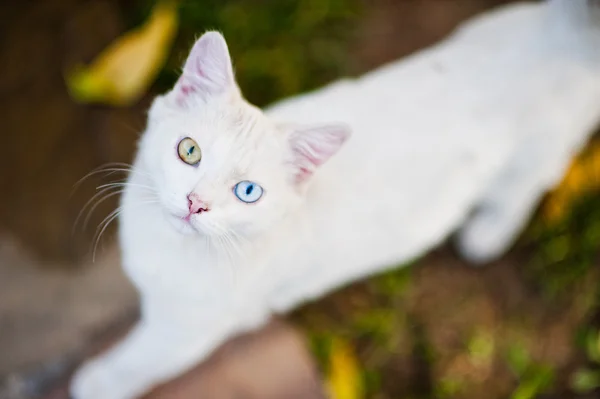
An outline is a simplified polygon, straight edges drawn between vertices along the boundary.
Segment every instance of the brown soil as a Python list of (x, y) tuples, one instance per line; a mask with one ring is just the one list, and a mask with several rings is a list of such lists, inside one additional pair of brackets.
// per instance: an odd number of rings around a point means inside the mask
[[(42, 261), (5, 256), (0, 245), (0, 285), (3, 289), (0, 304), (0, 376), (10, 370), (20, 375), (65, 353), (70, 355), (55, 375), (46, 370), (42, 386), (53, 390), (46, 399), (65, 398), (65, 383), (55, 385), (80, 357), (116, 338), (123, 329), (95, 338), (108, 325), (132, 322), (135, 296), (116, 268), (116, 257), (105, 264), (106, 270), (98, 266), (85, 267), (96, 226), (115, 206), (116, 198), (103, 203), (89, 222), (91, 227), (72, 232), (73, 222), (102, 179), (93, 176), (70, 197), (74, 183), (93, 169), (108, 162), (129, 162), (150, 98), (131, 108), (122, 110), (75, 105), (67, 95), (62, 78), (65, 67), (79, 61), (88, 61), (125, 29), (120, 15), (132, 3), (114, 0), (5, 0), (0, 15), (0, 107), (6, 127), (4, 154), (0, 160), (0, 228), (15, 236)], [(405, 288), (392, 295), (380, 295), (377, 279), (354, 285), (294, 314), (292, 319), (301, 330), (334, 332), (342, 330), (355, 345), (362, 367), (379, 372), (381, 393), (374, 398), (440, 397), (440, 380), (460, 386), (451, 398), (507, 398), (520, 381), (510, 369), (506, 357), (515, 342), (525, 347), (536, 364), (548, 364), (558, 372), (553, 399), (577, 397), (565, 389), (572, 371), (586, 362), (581, 349), (574, 344), (578, 329), (591, 317), (592, 295), (599, 280), (594, 271), (561, 300), (547, 300), (525, 276), (522, 259), (514, 254), (485, 269), (470, 269), (445, 249), (428, 257), (412, 271)], [(288, 326), (276, 323), (258, 334), (242, 338), (224, 348), (210, 360), (174, 383), (157, 391), (149, 398), (270, 398), (320, 398), (319, 379), (301, 337)], [(355, 73), (364, 71), (432, 43), (448, 34), (459, 22), (479, 11), (507, 1), (493, 0), (376, 0), (368, 2), (353, 48)], [(390, 337), (367, 329), (358, 337), (346, 332), (355, 315), (369, 316), (377, 309), (394, 328), (393, 339), (383, 352), (380, 340)], [(494, 343), (492, 354), (477, 361), (468, 350), (470, 340), (479, 335)], [(73, 276), (72, 265), (84, 270)], [(57, 268), (67, 272), (52, 275)], [(113, 255), (104, 251), (103, 259)]]
[[(550, 392), (568, 392), (569, 374), (577, 367), (585, 364), (581, 350), (576, 344), (577, 334), (592, 315), (599, 279), (595, 269), (573, 289), (574, 294), (551, 300), (543, 295), (523, 272), (524, 255), (512, 255), (483, 268), (475, 268), (467, 265), (446, 249), (432, 254), (408, 271), (405, 287), (381, 294), (381, 276), (348, 288), (295, 313), (294, 319), (308, 331), (343, 336), (355, 344), (362, 368), (380, 373), (379, 398), (421, 397), (483, 398), (508, 398), (523, 379), (512, 371), (507, 358), (517, 344), (528, 353), (534, 364), (546, 365), (555, 371), (557, 376)], [(469, 346), (475, 337), (483, 337), (492, 348), (489, 354), (478, 360), (471, 352)], [(376, 326), (392, 325), (388, 336), (372, 329), (360, 330), (360, 322), (370, 315), (379, 315)], [(446, 380), (458, 386), (452, 395), (445, 395), (442, 388)]]

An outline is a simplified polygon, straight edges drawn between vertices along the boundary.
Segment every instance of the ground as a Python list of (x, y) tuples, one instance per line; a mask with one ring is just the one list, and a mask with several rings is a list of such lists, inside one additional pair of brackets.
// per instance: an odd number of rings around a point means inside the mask
[[(252, 2), (233, 1), (222, 7), (217, 2), (205, 1), (197, 18), (191, 2), (171, 64), (151, 91), (138, 105), (123, 109), (75, 104), (67, 95), (62, 78), (66, 68), (78, 61), (86, 62), (143, 15), (145, 1), (89, 0), (52, 0), (21, 2), (14, 0), (2, 6), (0, 33), (0, 102), (5, 124), (4, 151), (0, 164), (0, 399), (25, 398), (17, 393), (36, 393), (47, 399), (64, 398), (68, 374), (80, 360), (117, 339), (136, 319), (136, 295), (120, 271), (112, 229), (101, 242), (97, 261), (92, 263), (89, 248), (94, 241), (95, 227), (116, 205), (116, 196), (98, 206), (87, 227), (72, 228), (77, 215), (102, 179), (94, 175), (71, 195), (74, 183), (89, 171), (108, 162), (129, 162), (151, 95), (169, 83), (199, 19), (202, 28), (222, 27), (230, 42), (242, 86), (258, 104), (316, 86), (343, 74), (356, 74), (408, 54), (445, 36), (463, 19), (504, 1), (482, 0), (330, 1), (329, 13), (310, 13), (318, 2), (281, 2), (271, 8), (256, 8)], [(597, 243), (600, 217), (597, 196), (582, 202), (568, 222), (549, 229), (534, 222), (517, 247), (506, 257), (485, 268), (472, 268), (457, 258), (450, 246), (444, 246), (408, 267), (355, 284), (301, 309), (254, 334), (230, 342), (211, 359), (176, 382), (159, 389), (150, 398), (322, 398), (325, 392), (323, 381), (335, 373), (336, 342), (351, 348), (351, 359), (368, 398), (592, 398), (600, 395), (600, 326)], [(297, 15), (290, 25), (266, 24), (276, 12)], [(281, 66), (265, 69), (263, 64)], [(270, 62), (258, 63), (265, 56)]]

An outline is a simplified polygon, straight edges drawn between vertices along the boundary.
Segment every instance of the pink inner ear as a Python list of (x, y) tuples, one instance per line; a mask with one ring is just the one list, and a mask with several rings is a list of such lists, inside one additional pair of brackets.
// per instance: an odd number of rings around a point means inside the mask
[(312, 177), (313, 172), (304, 167), (300, 166), (295, 176), (295, 183), (299, 184), (307, 180), (311, 175)]
[(196, 90), (194, 87), (187, 85), (182, 85), (181, 90), (183, 95), (187, 95), (186, 96), (196, 92)]
[(338, 151), (349, 136), (349, 130), (341, 126), (327, 126), (298, 131), (292, 133), (291, 140), (291, 147), (293, 156), (294, 176), (296, 183), (300, 183), (305, 181), (312, 176), (316, 169), (327, 161)]
[(197, 93), (197, 88), (190, 83), (191, 82), (186, 82), (185, 76), (182, 76), (175, 89), (176, 95), (175, 99), (177, 104), (181, 106), (185, 105), (187, 99), (191, 96)]
[(226, 42), (222, 36), (216, 32), (207, 32), (195, 43), (185, 64), (182, 75), (176, 85), (174, 91), (177, 104), (183, 105), (190, 96), (197, 95), (205, 96), (220, 93), (226, 91), (234, 84), (233, 71)]

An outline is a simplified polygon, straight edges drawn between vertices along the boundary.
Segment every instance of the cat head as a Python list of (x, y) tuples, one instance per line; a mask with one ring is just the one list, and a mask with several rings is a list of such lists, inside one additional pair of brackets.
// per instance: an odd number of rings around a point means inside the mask
[(314, 126), (283, 125), (270, 120), (262, 111), (245, 101), (236, 83), (227, 45), (223, 37), (218, 32), (207, 32), (195, 43), (185, 64), (182, 75), (169, 93), (156, 98), (149, 112), (148, 126), (140, 143), (138, 158), (145, 175), (151, 176), (150, 183), (157, 194), (165, 215), (180, 232), (205, 235), (230, 235), (250, 236), (267, 230), (300, 204), (312, 177), (320, 166), (336, 153), (349, 136), (349, 131), (342, 125)]

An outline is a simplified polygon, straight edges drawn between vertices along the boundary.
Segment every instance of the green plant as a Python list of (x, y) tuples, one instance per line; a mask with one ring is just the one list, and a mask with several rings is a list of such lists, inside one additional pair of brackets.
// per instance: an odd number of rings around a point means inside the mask
[[(286, 0), (267, 2), (256, 0), (235, 0), (224, 2), (217, 0), (188, 1), (180, 3), (180, 32), (171, 58), (159, 77), (156, 87), (159, 91), (167, 90), (176, 80), (186, 56), (194, 40), (204, 31), (214, 29), (221, 31), (227, 39), (240, 86), (250, 101), (261, 106), (283, 97), (312, 89), (349, 72), (350, 59), (347, 46), (352, 36), (353, 28), (359, 17), (360, 4), (358, 0)], [(132, 24), (144, 18), (155, 0), (138, 0), (137, 5), (128, 17)]]

